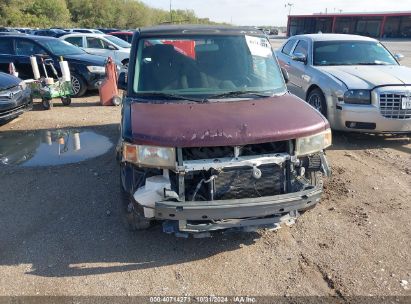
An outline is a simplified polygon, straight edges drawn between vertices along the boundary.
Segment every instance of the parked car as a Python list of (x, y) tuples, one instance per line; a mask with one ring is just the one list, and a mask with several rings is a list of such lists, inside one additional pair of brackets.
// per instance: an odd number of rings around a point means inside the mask
[[(299, 213), (319, 202), (322, 191), (322, 172), (328, 173), (327, 163), (323, 150), (331, 144), (331, 132), (324, 116), (300, 99), (288, 93), (282, 72), (273, 54), (269, 41), (262, 32), (241, 27), (185, 26), (168, 25), (142, 29), (135, 33), (128, 72), (119, 74), (119, 88), (125, 90), (122, 109), (121, 134), (118, 149), (121, 171), (121, 185), (129, 224), (132, 229), (145, 229), (155, 220), (162, 220), (164, 232), (185, 236), (189, 233), (206, 236), (212, 231), (222, 229), (254, 229), (261, 226), (274, 226), (296, 217)], [(182, 42), (194, 45), (195, 57), (183, 51), (178, 47)]]
[(305, 100), (329, 119), (332, 128), (336, 130), (366, 132), (411, 132), (411, 69), (400, 65), (398, 61), (404, 56), (399, 54), (393, 55), (378, 41), (371, 38), (353, 35), (335, 34), (310, 34), (291, 37), (276, 53), (281, 66), (287, 70), (290, 78), (288, 85), (290, 92)]
[(67, 34), (67, 32), (63, 30), (59, 29), (41, 29), (43, 30), (38, 30), (33, 33), (34, 35), (41, 36), (46, 36), (53, 37), (57, 38), (66, 34)]
[(16, 33), (20, 32), (18, 30), (8, 27), (0, 27), (0, 32), (5, 32)]
[(67, 29), (65, 30), (69, 33), (82, 33), (99, 34), (105, 34), (102, 31), (95, 29), (76, 28), (71, 28), (73, 29)]
[(60, 39), (70, 43), (81, 48), (87, 52), (87, 53), (105, 57), (106, 58), (110, 56), (118, 64), (116, 65), (121, 65), (124, 61), (129, 59), (130, 53), (130, 44), (114, 36), (102, 34), (89, 34), (75, 33), (62, 36)]
[[(89, 89), (97, 89), (99, 83), (104, 79), (105, 71), (104, 65), (105, 61), (103, 57), (88, 54), (83, 50), (68, 43), (52, 37), (25, 35), (9, 35), (5, 36), (0, 36), (0, 71), (8, 72), (9, 63), (13, 62), (22, 79), (31, 79), (34, 77), (30, 61), (30, 56), (36, 55), (47, 56), (53, 60), (56, 69), (61, 75), (59, 62), (61, 56), (68, 62), (70, 69), (73, 88), (76, 97), (82, 96)], [(43, 70), (40, 66), (40, 73), (44, 76)], [(52, 75), (50, 70), (48, 75)]]
[(132, 41), (133, 33), (132, 31), (118, 31), (114, 32), (111, 32), (107, 34), (114, 36), (115, 36), (129, 43), (133, 42)]
[(115, 32), (120, 30), (116, 28), (99, 28), (96, 30), (98, 30), (103, 33), (108, 34), (112, 32)]
[(26, 111), (30, 110), (32, 107), (32, 101), (30, 89), (26, 85), (21, 79), (11, 75), (1, 72), (0, 73), (0, 124), (17, 117)]

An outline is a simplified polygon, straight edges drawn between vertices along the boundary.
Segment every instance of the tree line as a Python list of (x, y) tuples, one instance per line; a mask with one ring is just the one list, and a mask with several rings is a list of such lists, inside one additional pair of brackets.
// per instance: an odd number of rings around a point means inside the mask
[(161, 9), (153, 8), (137, 0), (0, 0), (0, 25), (12, 27), (30, 27), (35, 28), (64, 27), (109, 28), (117, 28), (130, 29), (164, 23), (179, 23), (208, 24), (215, 23), (206, 18), (198, 18), (192, 10), (172, 10), (171, 14), (167, 11)]

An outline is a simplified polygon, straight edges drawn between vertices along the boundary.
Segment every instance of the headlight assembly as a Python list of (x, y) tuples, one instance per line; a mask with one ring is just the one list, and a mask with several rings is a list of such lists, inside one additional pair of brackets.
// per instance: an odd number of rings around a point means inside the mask
[(371, 92), (367, 90), (349, 90), (345, 92), (344, 97), (344, 103), (351, 104), (371, 104)]
[(174, 148), (170, 148), (151, 146), (139, 145), (135, 145), (127, 143), (123, 143), (122, 152), (123, 150), (123, 160), (132, 163), (142, 166), (158, 168), (176, 168), (176, 154)]
[(332, 140), (331, 129), (327, 129), (327, 130), (320, 133), (310, 136), (296, 139), (296, 143), (295, 154), (299, 156), (312, 154), (319, 152), (328, 147), (332, 144)]
[(103, 66), (87, 66), (88, 71), (92, 73), (99, 74), (105, 74), (105, 67)]
[(27, 87), (26, 83), (23, 81), (19, 83), (19, 85), (22, 90), (25, 90)]

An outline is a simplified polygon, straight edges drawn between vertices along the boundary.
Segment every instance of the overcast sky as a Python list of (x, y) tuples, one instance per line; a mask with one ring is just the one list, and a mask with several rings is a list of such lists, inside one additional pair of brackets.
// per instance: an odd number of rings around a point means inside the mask
[[(310, 1), (304, 0), (203, 0), (171, 0), (173, 9), (192, 9), (200, 17), (208, 17), (214, 21), (232, 23), (236, 25), (286, 25), (287, 20), (288, 8), (285, 7), (286, 3), (293, 3), (291, 14), (309, 14), (321, 12), (325, 12), (327, 7), (329, 13), (341, 10), (344, 12), (364, 12), (387, 11), (411, 11), (411, 0), (314, 0)], [(169, 10), (170, 0), (141, 0), (150, 6)]]

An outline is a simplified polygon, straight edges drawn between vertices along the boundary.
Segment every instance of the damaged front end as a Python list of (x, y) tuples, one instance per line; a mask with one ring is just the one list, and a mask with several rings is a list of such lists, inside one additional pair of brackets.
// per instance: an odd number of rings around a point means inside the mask
[(322, 174), (329, 175), (329, 168), (323, 150), (331, 144), (331, 133), (329, 129), (319, 134), (303, 138), (266, 143), (237, 146), (168, 148), (137, 145), (124, 142), (121, 147), (122, 157), (122, 187), (130, 196), (128, 211), (133, 212), (132, 221), (138, 221), (144, 228), (153, 220), (163, 220), (163, 230), (167, 233), (175, 233), (179, 236), (208, 236), (211, 231), (230, 229), (253, 231), (261, 227), (276, 228), (283, 223), (292, 223), (299, 213), (312, 207), (319, 202), (322, 191)]

